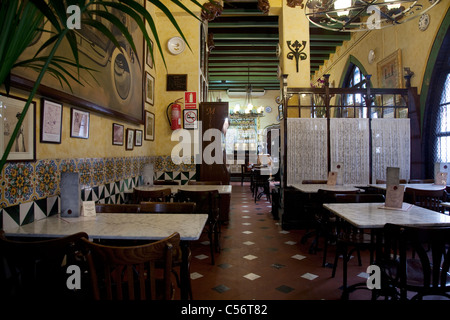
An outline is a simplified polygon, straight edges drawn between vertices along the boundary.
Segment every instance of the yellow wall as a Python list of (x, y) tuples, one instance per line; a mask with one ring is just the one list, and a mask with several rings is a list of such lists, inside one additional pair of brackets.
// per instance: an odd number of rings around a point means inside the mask
[[(411, 80), (411, 86), (416, 87), (420, 90), (429, 54), (437, 32), (450, 5), (449, 1), (442, 1), (437, 6), (428, 11), (431, 19), (429, 27), (423, 32), (418, 29), (418, 19), (414, 19), (403, 24), (379, 30), (374, 30), (366, 32), (356, 32), (352, 34), (352, 39), (346, 42), (340, 47), (337, 48), (336, 53), (332, 54), (329, 59), (315, 74), (313, 81), (319, 78), (324, 74), (330, 74), (330, 83), (334, 82), (336, 87), (339, 85), (342, 75), (346, 72), (345, 68), (350, 55), (354, 56), (364, 67), (368, 74), (372, 74), (372, 83), (374, 87), (379, 87), (377, 71), (377, 64), (399, 48), (402, 53), (402, 67), (409, 67), (415, 74)], [(370, 49), (375, 50), (375, 61), (370, 65), (367, 58)], [(429, 0), (422, 0), (418, 2), (427, 1)]]

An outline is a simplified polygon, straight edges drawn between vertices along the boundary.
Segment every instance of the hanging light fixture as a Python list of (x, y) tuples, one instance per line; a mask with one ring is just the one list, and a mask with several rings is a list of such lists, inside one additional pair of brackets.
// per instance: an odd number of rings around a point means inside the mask
[(240, 110), (241, 108), (240, 104), (236, 104), (233, 109), (234, 113), (234, 115), (240, 115), (238, 116), (244, 115), (248, 117), (256, 117), (263, 116), (263, 107), (255, 108), (252, 102), (252, 86), (250, 82), (250, 76), (249, 65), (248, 68), (248, 74), (246, 92), (244, 107), (245, 108), (243, 114), (242, 114)]
[(321, 28), (333, 31), (351, 32), (360, 31), (367, 31), (375, 29), (380, 29), (404, 23), (421, 15), (429, 10), (440, 2), (440, 0), (424, 0), (419, 2), (418, 0), (333, 0), (307, 0), (305, 8), (305, 15), (312, 24)]

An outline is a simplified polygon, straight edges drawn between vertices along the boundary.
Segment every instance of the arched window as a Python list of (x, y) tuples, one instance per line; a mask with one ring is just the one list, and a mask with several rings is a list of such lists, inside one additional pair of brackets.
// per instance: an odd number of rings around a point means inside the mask
[[(364, 75), (356, 64), (350, 63), (346, 76), (343, 83), (343, 88), (366, 88), (365, 76)], [(360, 94), (347, 94), (343, 96), (343, 105), (347, 106), (351, 106), (355, 107), (365, 103), (364, 100)], [(342, 108), (342, 117), (354, 117), (367, 118), (367, 108), (362, 108), (362, 114), (359, 113), (361, 109), (357, 108)]]
[(427, 168), (428, 176), (434, 175), (434, 164), (439, 162), (446, 163), (450, 162), (450, 58), (450, 31), (447, 30), (446, 35), (440, 48), (433, 68), (426, 101), (424, 125), (424, 135), (423, 135), (425, 150), (425, 157), (428, 164)]

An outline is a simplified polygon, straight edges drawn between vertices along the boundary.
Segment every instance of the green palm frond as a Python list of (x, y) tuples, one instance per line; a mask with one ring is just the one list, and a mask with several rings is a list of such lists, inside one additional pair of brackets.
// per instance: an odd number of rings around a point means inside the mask
[[(8, 144), (0, 161), (0, 171), (1, 173), (10, 151), (30, 105), (46, 72), (59, 80), (61, 86), (66, 85), (70, 86), (71, 81), (82, 84), (84, 79), (80, 78), (80, 70), (87, 71), (92, 77), (94, 71), (80, 64), (78, 47), (75, 32), (66, 26), (68, 16), (67, 9), (69, 5), (76, 5), (81, 9), (82, 23), (99, 31), (105, 36), (117, 47), (121, 49), (120, 42), (110, 30), (110, 25), (114, 26), (126, 40), (136, 55), (136, 48), (130, 33), (124, 24), (112, 13), (113, 9), (119, 10), (137, 24), (143, 35), (147, 45), (150, 49), (151, 35), (161, 55), (164, 65), (167, 69), (166, 63), (154, 20), (144, 6), (134, 0), (103, 1), (99, 0), (9, 0), (0, 2), (0, 85), (8, 85), (7, 81), (13, 68), (26, 66), (38, 72), (34, 85)], [(20, 61), (20, 57), (47, 23), (52, 27), (52, 35), (37, 51), (31, 59)], [(188, 42), (173, 15), (164, 3), (159, 0), (144, 0), (153, 4), (164, 13), (191, 50)], [(71, 50), (72, 57), (57, 57), (56, 52), (63, 40), (67, 41)], [(170, 0), (176, 5), (197, 19), (201, 20), (179, 0)], [(189, 0), (201, 8), (203, 6), (196, 0)], [(151, 33), (147, 32), (146, 23), (150, 27)], [(94, 16), (101, 17), (101, 20), (93, 19)], [(153, 61), (154, 57), (153, 50), (150, 50)]]

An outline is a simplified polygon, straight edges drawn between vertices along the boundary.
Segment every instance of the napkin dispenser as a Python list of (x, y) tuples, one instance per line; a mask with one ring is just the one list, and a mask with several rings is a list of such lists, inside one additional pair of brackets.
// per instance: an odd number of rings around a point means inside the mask
[(81, 192), (79, 180), (79, 172), (63, 172), (61, 175), (60, 191), (61, 207), (61, 217), (79, 217), (81, 208)]

